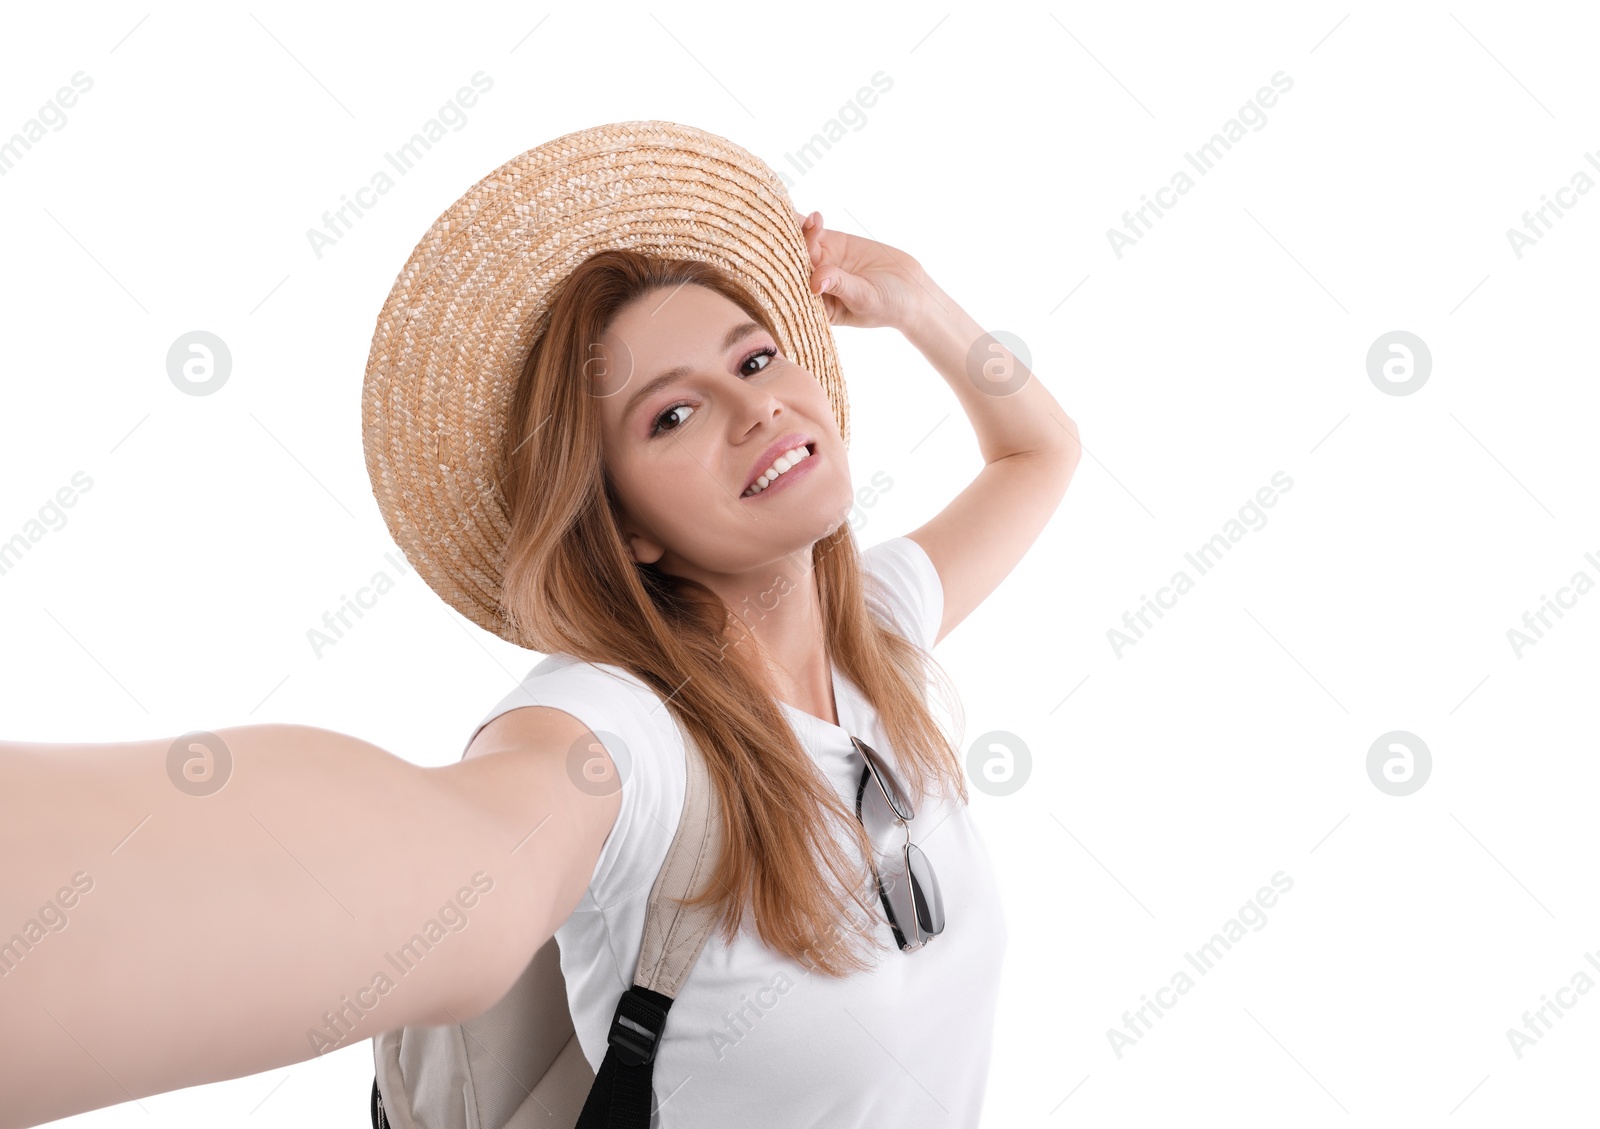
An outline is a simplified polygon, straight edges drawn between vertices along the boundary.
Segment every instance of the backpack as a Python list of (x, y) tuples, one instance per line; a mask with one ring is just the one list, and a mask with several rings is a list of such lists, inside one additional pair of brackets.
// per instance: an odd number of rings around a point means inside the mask
[(677, 901), (691, 895), (702, 876), (708, 883), (720, 851), (722, 824), (702, 751), (674, 714), (686, 751), (686, 790), (680, 822), (649, 896), (642, 946), (632, 986), (618, 999), (598, 1075), (591, 1069), (579, 1043), (569, 1009), (557, 942), (553, 936), (537, 951), (506, 995), (484, 1013), (461, 1024), (402, 1027), (374, 1037), (375, 1078), (369, 1103), (374, 1129), (645, 1129), (650, 1125), (653, 1064), (668, 1010), (696, 962), (716, 919), (715, 907), (683, 908)]

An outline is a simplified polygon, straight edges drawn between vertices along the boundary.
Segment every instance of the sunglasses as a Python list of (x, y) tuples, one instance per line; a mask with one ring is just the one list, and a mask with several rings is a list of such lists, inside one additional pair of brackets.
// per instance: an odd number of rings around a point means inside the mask
[(871, 810), (873, 823), (897, 822), (905, 835), (903, 845), (890, 851), (875, 868), (881, 900), (899, 948), (906, 952), (918, 950), (944, 929), (945, 920), (942, 899), (936, 877), (923, 852), (910, 841), (908, 824), (915, 814), (909, 798), (880, 756), (868, 744), (852, 736), (851, 741), (866, 762), (856, 796), (856, 814), (870, 834), (871, 828), (863, 809)]

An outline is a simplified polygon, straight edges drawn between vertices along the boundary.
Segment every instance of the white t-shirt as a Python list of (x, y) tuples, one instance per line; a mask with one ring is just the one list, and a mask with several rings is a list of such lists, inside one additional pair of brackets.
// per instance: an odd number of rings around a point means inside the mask
[[(715, 928), (670, 1010), (654, 1064), (652, 1129), (746, 1129), (750, 1126), (882, 1129), (977, 1126), (990, 1063), (993, 1022), (1007, 931), (990, 856), (965, 806), (935, 794), (920, 802), (909, 831), (935, 872), (946, 912), (945, 930), (917, 952), (899, 951), (880, 907), (878, 933), (888, 949), (867, 955), (876, 968), (839, 981), (773, 952), (760, 942), (749, 916), (731, 947)], [(621, 805), (585, 895), (556, 934), (575, 1030), (592, 1069), (599, 1071), (616, 1002), (634, 980), (649, 894), (678, 825), (686, 788), (683, 739), (659, 694), (623, 668), (556, 654), (539, 663), (478, 725), (519, 706), (549, 705), (574, 715), (603, 741), (621, 776)], [(943, 616), (943, 590), (930, 558), (916, 541), (898, 536), (863, 552), (865, 570), (884, 585), (879, 592), (867, 581), (869, 609), (916, 644), (930, 649)], [(797, 736), (852, 810), (864, 761), (848, 740), (854, 733), (895, 765), (896, 761), (875, 710), (835, 667), (832, 684), (841, 727), (781, 702)], [(905, 839), (898, 826), (874, 836), (880, 852)]]

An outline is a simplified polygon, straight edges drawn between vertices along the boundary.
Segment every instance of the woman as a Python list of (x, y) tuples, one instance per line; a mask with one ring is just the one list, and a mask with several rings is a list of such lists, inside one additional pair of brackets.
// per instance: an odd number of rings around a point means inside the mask
[[(948, 383), (973, 426), (986, 464), (969, 486), (923, 527), (858, 554), (847, 519), (855, 500), (839, 421), (819, 376), (782, 352), (778, 327), (738, 276), (705, 263), (610, 250), (587, 257), (559, 286), (508, 407), (499, 484), (509, 522), (500, 604), (517, 637), (551, 655), (479, 726), (459, 764), (421, 769), (351, 736), (303, 726), (253, 725), (172, 740), (106, 745), (0, 744), (6, 882), (0, 932), (27, 921), (20, 947), (0, 933), (0, 1126), (24, 1126), (159, 1092), (283, 1066), (399, 1026), (461, 1022), (502, 997), (537, 948), (556, 935), (584, 1050), (593, 1064), (638, 948), (644, 902), (682, 801), (682, 757), (667, 710), (701, 745), (722, 806), (725, 848), (711, 885), (724, 923), (675, 1003), (654, 1073), (662, 1124), (868, 1124), (977, 1121), (1004, 933), (986, 854), (966, 816), (960, 763), (921, 694), (932, 648), (1014, 568), (1062, 498), (1080, 455), (1074, 422), (1008, 352), (993, 350), (1021, 386), (993, 395), (967, 361), (984, 332), (902, 251), (826, 228), (818, 214), (795, 217), (829, 324), (900, 329)], [(863, 763), (846, 755), (863, 732), (917, 803), (911, 831), (940, 879), (950, 924), (905, 953), (906, 922), (888, 922), (863, 861), (897, 829), (864, 826), (851, 803)], [(448, 936), (381, 995), (363, 994), (403, 939), (453, 905)]]

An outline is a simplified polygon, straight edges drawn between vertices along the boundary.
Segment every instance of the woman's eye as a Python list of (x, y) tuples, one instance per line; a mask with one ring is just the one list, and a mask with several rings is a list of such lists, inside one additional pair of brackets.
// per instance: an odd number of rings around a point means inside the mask
[[(754, 375), (770, 366), (771, 361), (777, 354), (776, 348), (768, 346), (754, 352), (741, 363), (740, 370), (745, 376)], [(662, 411), (653, 421), (650, 436), (654, 437), (664, 431), (679, 430), (687, 417), (679, 417), (677, 423), (672, 426), (663, 426), (663, 421), (673, 418), (675, 414), (687, 409), (693, 411), (693, 406), (685, 402), (672, 405)], [(768, 363), (753, 371), (745, 372), (745, 366), (762, 357), (767, 358)]]
[(681, 403), (670, 406), (656, 417), (650, 433), (652, 437), (663, 431), (675, 430), (682, 425), (682, 419), (674, 427), (664, 427), (662, 421), (672, 417), (674, 413), (687, 409), (691, 409), (691, 404)]
[[(770, 363), (771, 358), (775, 357), (777, 350), (773, 347), (765, 347), (748, 356), (741, 365), (741, 369), (759, 357), (767, 357)], [(758, 371), (764, 370), (769, 365), (763, 365)]]

